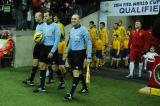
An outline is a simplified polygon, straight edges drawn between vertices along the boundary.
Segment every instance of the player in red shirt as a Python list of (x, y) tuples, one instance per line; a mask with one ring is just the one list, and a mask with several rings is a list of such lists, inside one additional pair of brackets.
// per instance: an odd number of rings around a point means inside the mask
[(153, 36), (152, 29), (153, 28), (151, 28), (147, 30), (146, 33), (144, 45), (144, 49), (146, 52), (150, 50), (148, 49), (152, 46), (150, 45), (154, 45), (156, 48), (157, 49), (158, 49), (158, 45), (157, 45), (159, 41), (158, 40), (157, 38)]
[(136, 20), (135, 25), (135, 30), (132, 31), (131, 34), (129, 42), (130, 54), (129, 58), (130, 57), (129, 71), (130, 71), (128, 75), (127, 74), (126, 78), (133, 78), (134, 64), (136, 59), (139, 63), (139, 75), (137, 76), (141, 77), (143, 63), (142, 62), (142, 53), (144, 50), (144, 42), (146, 33), (145, 31), (141, 29), (141, 25), (142, 26), (140, 21), (138, 20)]

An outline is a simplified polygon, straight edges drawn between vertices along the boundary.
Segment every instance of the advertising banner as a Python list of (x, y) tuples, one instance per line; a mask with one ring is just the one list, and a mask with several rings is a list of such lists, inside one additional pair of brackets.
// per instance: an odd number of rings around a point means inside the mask
[(159, 13), (160, 7), (160, 0), (119, 0), (115, 1), (109, 1), (101, 2), (100, 5), (100, 10), (101, 14), (104, 14), (108, 16), (127, 16), (144, 15), (155, 15)]

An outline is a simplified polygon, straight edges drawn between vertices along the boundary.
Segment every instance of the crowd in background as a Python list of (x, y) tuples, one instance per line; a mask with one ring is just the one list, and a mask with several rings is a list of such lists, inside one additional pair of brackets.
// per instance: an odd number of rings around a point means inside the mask
[[(1, 0), (0, 3), (0, 13), (4, 18), (3, 17), (0, 21), (1, 25), (0, 25), (2, 28), (2, 25), (15, 25), (17, 30), (34, 29), (35, 24), (34, 21), (34, 13), (41, 10), (49, 10), (60, 17), (64, 25), (66, 25), (70, 23), (70, 18), (73, 13), (77, 13), (81, 16), (79, 17), (83, 17), (99, 9), (99, 0)], [(5, 5), (9, 6), (10, 11), (6, 12), (4, 12), (4, 8), (7, 6)]]

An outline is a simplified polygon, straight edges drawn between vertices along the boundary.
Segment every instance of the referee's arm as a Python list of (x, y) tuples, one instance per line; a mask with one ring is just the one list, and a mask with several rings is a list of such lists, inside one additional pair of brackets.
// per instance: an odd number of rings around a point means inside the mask
[(84, 37), (85, 41), (87, 44), (87, 59), (91, 59), (92, 49), (92, 44), (91, 39), (89, 35), (89, 33), (86, 28), (84, 32)]
[(53, 48), (51, 50), (52, 53), (55, 53), (56, 49), (57, 50), (59, 42), (60, 42), (61, 34), (60, 30), (57, 24), (55, 27), (54, 36), (55, 34), (55, 40)]
[(68, 41), (69, 42), (66, 50), (66, 51), (67, 56), (71, 48), (71, 43), (70, 39), (71, 41), (70, 37)]

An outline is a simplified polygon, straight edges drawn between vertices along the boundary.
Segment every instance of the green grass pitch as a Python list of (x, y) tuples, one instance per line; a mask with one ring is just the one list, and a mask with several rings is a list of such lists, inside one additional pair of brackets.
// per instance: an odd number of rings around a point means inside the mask
[[(43, 93), (35, 93), (31, 92), (37, 87), (30, 87), (23, 84), (22, 81), (23, 80), (29, 75), (31, 68), (32, 67), (24, 67), (22, 68), (0, 68), (0, 106), (160, 106), (160, 97), (142, 94), (141, 95), (138, 91), (139, 89), (145, 86), (145, 84), (142, 84), (128, 81), (116, 80), (108, 78), (104, 78), (96, 76), (91, 76), (92, 80), (89, 93), (87, 94), (79, 94), (77, 91), (81, 89), (81, 83), (77, 88), (75, 94), (75, 98), (74, 100), (69, 102), (63, 101), (63, 97), (68, 90), (69, 92), (69, 89), (71, 85), (71, 77), (67, 77), (67, 80), (66, 85), (67, 83), (66, 89), (62, 90), (57, 89), (59, 83), (58, 79), (55, 83), (48, 85), (46, 85), (46, 88), (47, 92)], [(37, 86), (39, 81), (39, 79), (38, 81), (39, 76), (37, 75), (36, 80)]]

